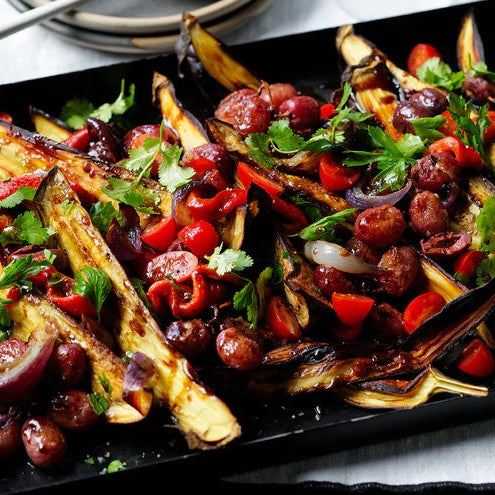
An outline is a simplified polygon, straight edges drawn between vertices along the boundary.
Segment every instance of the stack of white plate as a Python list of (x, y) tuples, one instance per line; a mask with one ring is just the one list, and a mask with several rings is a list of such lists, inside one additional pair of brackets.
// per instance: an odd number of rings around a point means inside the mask
[[(72, 43), (91, 48), (113, 53), (144, 54), (162, 53), (172, 50), (178, 38), (183, 11), (189, 12), (197, 16), (202, 24), (213, 34), (218, 35), (236, 27), (251, 17), (260, 13), (271, 0), (220, 0), (216, 1), (190, 0), (99, 0), (89, 0), (81, 8), (59, 16), (53, 20), (47, 21), (43, 25)], [(16, 9), (22, 12), (50, 2), (52, 0), (8, 0)]]

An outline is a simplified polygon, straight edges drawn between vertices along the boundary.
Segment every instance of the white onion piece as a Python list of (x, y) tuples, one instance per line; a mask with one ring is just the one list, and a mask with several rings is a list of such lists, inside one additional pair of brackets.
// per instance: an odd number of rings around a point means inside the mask
[(333, 267), (343, 272), (357, 274), (370, 273), (375, 273), (380, 270), (377, 266), (367, 263), (344, 248), (334, 243), (320, 240), (314, 241), (306, 241), (304, 248), (304, 253), (307, 259), (317, 264)]
[(46, 367), (55, 343), (57, 335), (57, 331), (51, 327), (36, 330), (32, 337), (29, 347), (24, 354), (11, 361), (6, 362), (0, 365), (0, 404), (9, 404), (24, 399), (40, 380)]
[(135, 352), (132, 357), (131, 360), (126, 369), (123, 382), (123, 399), (145, 416), (149, 405), (147, 402), (143, 404), (140, 399), (142, 398), (141, 393), (155, 372), (156, 368), (154, 361), (146, 355), (140, 352)]

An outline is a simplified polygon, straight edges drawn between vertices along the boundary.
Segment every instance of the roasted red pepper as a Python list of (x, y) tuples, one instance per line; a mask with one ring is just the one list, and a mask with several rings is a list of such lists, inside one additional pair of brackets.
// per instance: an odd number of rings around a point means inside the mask
[(75, 283), (74, 279), (65, 276), (59, 283), (52, 285), (48, 285), (46, 293), (47, 295), (53, 303), (68, 313), (74, 316), (80, 316), (84, 314), (90, 316), (97, 317), (97, 313), (90, 300), (82, 295), (73, 292), (73, 287)]
[(192, 192), (187, 199), (187, 206), (195, 220), (201, 220), (212, 221), (218, 219), (227, 215), (239, 206), (245, 205), (247, 200), (247, 194), (246, 190), (237, 188), (223, 190), (219, 192), (212, 198), (201, 198), (196, 192)]
[(28, 187), (37, 188), (45, 177), (46, 173), (36, 172), (12, 177), (4, 181), (0, 181), (0, 201), (10, 196), (16, 192), (20, 187)]
[(210, 223), (204, 220), (198, 220), (184, 227), (178, 232), (177, 236), (186, 246), (189, 250), (199, 258), (212, 254), (215, 248), (220, 243), (220, 238), (214, 226)]
[(237, 173), (241, 182), (245, 189), (249, 189), (251, 183), (254, 183), (266, 191), (272, 198), (280, 196), (285, 191), (285, 187), (278, 182), (262, 175), (252, 166), (244, 162), (239, 162), (237, 165)]
[(153, 248), (164, 252), (177, 237), (177, 230), (174, 218), (171, 215), (167, 217), (163, 217), (156, 222), (154, 222), (146, 227), (141, 234), (142, 241)]
[(221, 301), (225, 294), (225, 287), (221, 283), (209, 281), (197, 270), (191, 275), (192, 289), (187, 284), (178, 284), (170, 279), (166, 279), (153, 283), (149, 288), (147, 292), (147, 296), (155, 312), (160, 315), (166, 314), (168, 307), (174, 317), (189, 318), (193, 318), (197, 316), (208, 307)]

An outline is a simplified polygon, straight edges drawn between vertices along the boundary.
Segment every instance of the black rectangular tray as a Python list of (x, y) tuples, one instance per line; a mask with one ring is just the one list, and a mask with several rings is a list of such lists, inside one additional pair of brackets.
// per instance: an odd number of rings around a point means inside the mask
[[(297, 397), (248, 404), (230, 404), (243, 429), (242, 437), (223, 448), (204, 452), (190, 451), (165, 411), (155, 411), (143, 422), (133, 425), (102, 425), (91, 431), (69, 436), (70, 459), (62, 469), (50, 472), (34, 468), (23, 456), (7, 461), (0, 461), (0, 493), (62, 493), (77, 488), (95, 489), (127, 487), (137, 479), (142, 480), (142, 489), (152, 489), (149, 483), (157, 481), (159, 490), (170, 488), (174, 480), (186, 487), (188, 481), (208, 479), (249, 469), (312, 456), (419, 432), (431, 431), (451, 425), (493, 417), (495, 409), (495, 395), (492, 390), (486, 398), (464, 398), (439, 396), (425, 405), (410, 410), (390, 411), (361, 410), (336, 401), (330, 393), (315, 393)], [(32, 105), (56, 115), (65, 101), (75, 96), (88, 97), (97, 104), (114, 100), (122, 78), (137, 85), (137, 113), (141, 123), (156, 122), (160, 117), (151, 103), (151, 83), (154, 70), (167, 75), (175, 84), (178, 98), (200, 118), (209, 110), (208, 104), (191, 81), (177, 77), (177, 60), (172, 54), (57, 76), (0, 86), (0, 110), (10, 112), (18, 125), (30, 128), (28, 106)], [(232, 52), (263, 79), (271, 82), (284, 81), (291, 82), (302, 91), (310, 91), (325, 100), (339, 83), (339, 62), (334, 44), (336, 28), (235, 46)], [(455, 44), (462, 16), (473, 7), (487, 53), (486, 60), (489, 68), (495, 68), (495, 31), (491, 25), (491, 9), (488, 0), (429, 12), (358, 24), (355, 30), (372, 41), (400, 66), (405, 67), (408, 52), (416, 42), (430, 43), (438, 48), (448, 63), (456, 67)], [(113, 458), (126, 463), (126, 471), (104, 476), (104, 469)], [(95, 460), (95, 465), (85, 462), (89, 456)]]

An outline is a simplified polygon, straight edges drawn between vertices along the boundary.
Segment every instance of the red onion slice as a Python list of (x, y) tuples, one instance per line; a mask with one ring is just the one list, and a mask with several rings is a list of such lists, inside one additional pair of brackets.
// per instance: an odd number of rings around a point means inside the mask
[(362, 186), (359, 184), (345, 191), (345, 198), (350, 205), (361, 210), (379, 206), (386, 204), (394, 205), (400, 201), (409, 191), (412, 185), (412, 181), (408, 181), (404, 187), (399, 190), (387, 194), (374, 196), (365, 194), (362, 190)]
[(10, 404), (26, 398), (42, 377), (55, 343), (58, 332), (52, 327), (47, 327), (34, 331), (30, 340), (29, 347), (25, 353), (13, 360), (0, 365), (0, 404)]
[(149, 409), (150, 404), (148, 399), (150, 398), (149, 394), (141, 394), (150, 379), (156, 371), (155, 362), (146, 355), (140, 352), (135, 352), (132, 357), (130, 362), (127, 367), (124, 377), (123, 384), (123, 399), (142, 414), (146, 415)]

